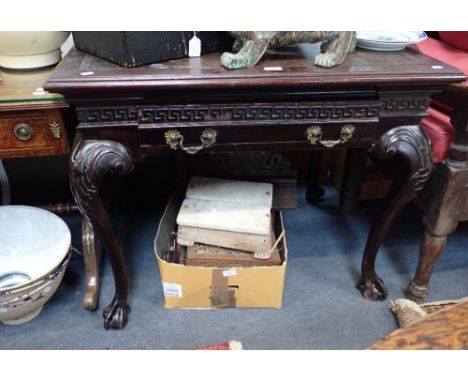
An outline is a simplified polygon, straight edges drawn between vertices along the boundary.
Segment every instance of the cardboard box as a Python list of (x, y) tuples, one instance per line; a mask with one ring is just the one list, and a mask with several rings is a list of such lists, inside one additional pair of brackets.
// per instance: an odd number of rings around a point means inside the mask
[[(232, 267), (226, 268), (191, 266), (169, 263), (163, 260), (165, 252), (169, 250), (171, 233), (176, 230), (176, 218), (185, 195), (185, 186), (177, 189), (171, 198), (161, 219), (155, 240), (154, 247), (164, 291), (165, 308), (215, 309), (220, 308), (281, 308), (284, 282), (287, 260), (287, 251), (285, 235), (279, 243), (278, 247), (283, 263), (278, 266)], [(277, 238), (284, 230), (281, 213), (276, 210), (275, 215), (275, 234)]]

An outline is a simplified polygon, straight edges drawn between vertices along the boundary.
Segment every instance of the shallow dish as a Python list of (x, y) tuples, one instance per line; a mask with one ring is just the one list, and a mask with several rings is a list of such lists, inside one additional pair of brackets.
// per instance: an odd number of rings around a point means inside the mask
[(408, 45), (422, 41), (427, 38), (426, 32), (420, 31), (394, 32), (389, 31), (357, 31), (357, 46), (364, 49), (379, 51), (397, 51), (405, 49)]

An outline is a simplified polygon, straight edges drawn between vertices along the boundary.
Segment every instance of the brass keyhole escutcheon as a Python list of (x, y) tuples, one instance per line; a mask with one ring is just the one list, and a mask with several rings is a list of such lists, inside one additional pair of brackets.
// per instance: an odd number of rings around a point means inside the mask
[(14, 134), (17, 138), (21, 140), (26, 141), (32, 138), (33, 134), (33, 128), (29, 125), (24, 123), (20, 123), (14, 127)]

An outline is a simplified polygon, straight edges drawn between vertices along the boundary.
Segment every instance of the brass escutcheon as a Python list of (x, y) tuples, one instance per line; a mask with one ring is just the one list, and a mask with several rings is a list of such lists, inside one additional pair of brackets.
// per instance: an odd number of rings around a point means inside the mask
[(342, 127), (340, 131), (340, 138), (336, 140), (322, 140), (322, 130), (320, 126), (313, 126), (307, 129), (306, 134), (308, 141), (313, 145), (320, 144), (325, 147), (330, 148), (340, 144), (343, 144), (347, 142), (351, 139), (355, 129), (354, 125), (347, 124)]
[(217, 132), (212, 129), (205, 129), (202, 133), (200, 137), (202, 144), (197, 146), (184, 146), (183, 143), (184, 137), (179, 131), (175, 130), (169, 130), (165, 132), (165, 138), (166, 142), (170, 147), (171, 149), (175, 150), (179, 148), (189, 154), (194, 154), (202, 149), (207, 148), (211, 146), (216, 142)]
[(29, 125), (24, 123), (20, 123), (14, 127), (14, 134), (18, 139), (26, 141), (30, 139), (33, 135), (33, 128)]

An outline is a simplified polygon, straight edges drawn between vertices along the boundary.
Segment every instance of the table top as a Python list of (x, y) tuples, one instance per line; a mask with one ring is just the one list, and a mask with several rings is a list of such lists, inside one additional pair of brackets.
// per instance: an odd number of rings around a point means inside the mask
[(112, 91), (112, 94), (137, 91), (221, 89), (276, 88), (282, 87), (311, 88), (365, 85), (363, 86), (392, 85), (414, 83), (427, 85), (434, 84), (438, 85), (464, 81), (465, 77), (459, 70), (409, 49), (397, 52), (378, 52), (359, 49), (347, 56), (344, 63), (333, 68), (322, 68), (314, 65), (313, 60), (319, 49), (318, 44), (303, 44), (295, 46), (268, 51), (256, 66), (238, 70), (227, 70), (220, 65), (220, 53), (213, 53), (194, 58), (186, 58), (133, 68), (126, 68), (73, 48), (58, 66), (45, 85), (46, 89), (64, 94), (94, 91)]
[(44, 70), (28, 71), (0, 71), (0, 109), (25, 106), (32, 106), (32, 104), (57, 103), (55, 102), (63, 103), (64, 99), (61, 94), (51, 93), (43, 89), (44, 84), (53, 72), (55, 68), (49, 68)]

